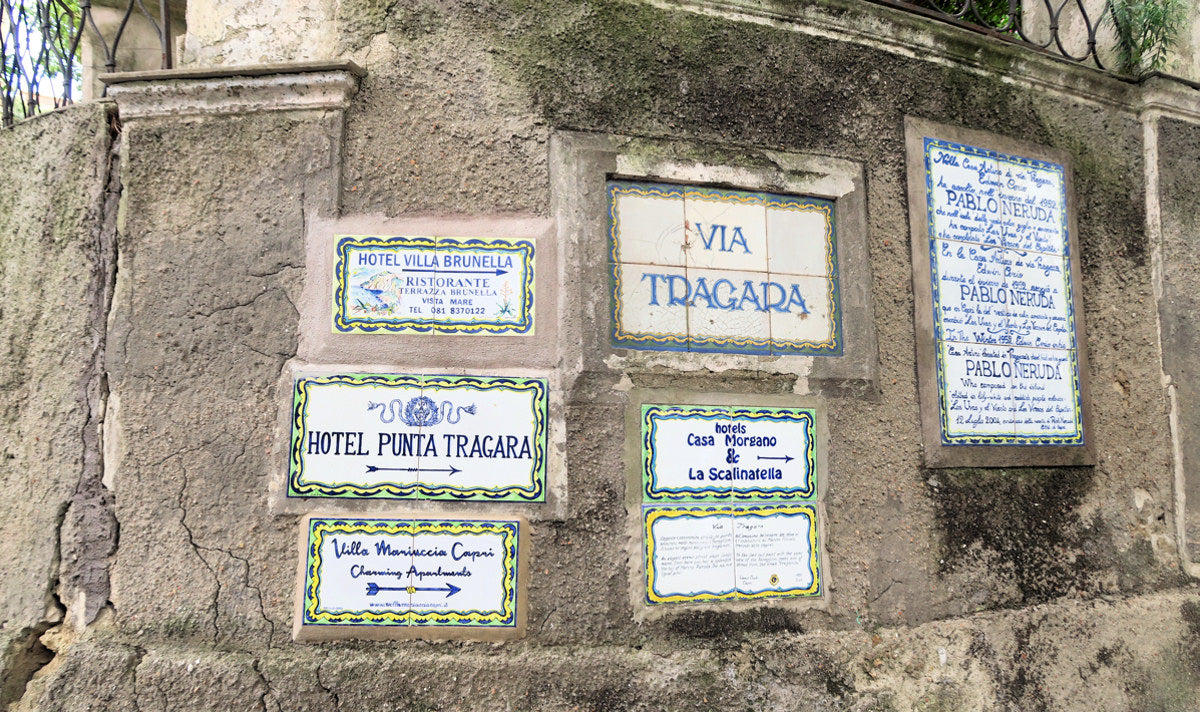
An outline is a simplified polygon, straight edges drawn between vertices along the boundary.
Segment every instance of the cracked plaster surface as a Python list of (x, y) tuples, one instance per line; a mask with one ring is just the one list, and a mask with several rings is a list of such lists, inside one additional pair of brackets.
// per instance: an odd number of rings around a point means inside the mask
[(98, 360), (102, 356), (106, 291), (111, 269), (111, 214), (106, 208), (111, 140), (107, 108), (92, 104), (38, 118), (0, 133), (0, 235), (0, 405), (0, 526), (0, 596), (0, 704), (14, 700), (47, 651), (36, 640), (70, 612), (83, 624), (93, 619), (108, 597), (106, 557), (115, 541), (109, 494), (101, 482), (98, 429), (106, 394)]
[[(122, 538), (113, 569), (113, 626), (72, 647), (46, 687), (46, 709), (321, 709), (450, 708), (469, 698), (479, 709), (657, 709), (671, 706), (806, 709), (843, 705), (863, 709), (945, 693), (944, 709), (985, 709), (997, 700), (1019, 708), (1086, 709), (1143, 684), (1140, 661), (1180, 654), (1191, 639), (1180, 612), (1197, 599), (1193, 588), (1162, 593), (1165, 553), (1131, 558), (1139, 531), (1161, 532), (1163, 440), (1138, 437), (1074, 493), (1064, 519), (1039, 530), (1026, 503), (1059, 491), (1029, 480), (989, 481), (987, 489), (922, 473), (914, 426), (910, 270), (905, 253), (902, 162), (894, 151), (896, 117), (907, 110), (1011, 132), (1037, 123), (1035, 140), (1069, 142), (1083, 130), (1115, 158), (1082, 177), (1095, 216), (1086, 215), (1090, 327), (1097, 345), (1116, 345), (1093, 361), (1102, 375), (1142, 354), (1150, 307), (1117, 315), (1109, 303), (1146, 281), (1134, 258), (1113, 258), (1121, 233), (1132, 232), (1127, 206), (1131, 121), (1077, 104), (1011, 91), (1011, 103), (983, 108), (952, 93), (988, 89), (983, 79), (916, 97), (895, 83), (873, 90), (880, 103), (862, 112), (853, 83), (878, 83), (873, 58), (847, 46), (831, 73), (804, 38), (745, 35), (722, 49), (756, 59), (765, 39), (783, 68), (742, 77), (747, 99), (770, 98), (787, 130), (748, 114), (741, 125), (675, 94), (673, 73), (689, 74), (687, 47), (665, 64), (654, 116), (676, 117), (679, 133), (767, 145), (788, 142), (844, 155), (875, 155), (870, 173), (872, 280), (881, 331), (882, 393), (873, 402), (835, 401), (829, 554), (837, 563), (834, 613), (791, 618), (771, 609), (705, 609), (644, 626), (632, 624), (625, 555), (613, 552), (627, 520), (622, 475), (602, 463), (618, 462), (624, 439), (619, 395), (599, 405), (585, 395), (571, 409), (571, 510), (567, 521), (544, 524), (533, 536), (532, 639), (503, 647), (451, 644), (294, 646), (286, 637), (295, 587), (294, 519), (268, 515), (264, 475), (279, 454), (270, 452), (279, 369), (295, 352), (295, 304), (304, 270), (300, 241), (309, 211), (333, 203), (321, 190), (344, 168), (352, 207), (399, 211), (475, 208), (545, 210), (543, 138), (554, 123), (606, 130), (652, 125), (634, 106), (605, 115), (580, 93), (612, 96), (571, 65), (596, 63), (585, 44), (538, 57), (536, 48), (509, 49), (509, 60), (533, 64), (550, 109), (525, 106), (504, 75), (480, 72), (477, 79), (506, 98), (496, 119), (471, 111), (467, 97), (450, 108), (463, 114), (443, 136), (438, 109), (396, 90), (411, 83), (441, 90), (452, 84), (428, 63), (385, 65), (420, 53), (402, 34), (392, 55), (381, 60), (350, 132), (353, 161), (341, 168), (326, 161), (332, 124), (318, 112), (133, 124), (126, 129), (125, 206), (108, 363), (122, 436), (110, 452)], [(957, 569), (939, 569), (940, 539), (971, 523), (938, 491), (952, 486), (984, 511), (989, 490), (1021, 497), (1006, 514), (1028, 515), (1021, 532), (1064, 534), (1064, 538), (996, 552), (1004, 526), (964, 543)], [(1124, 413), (1155, 423), (1158, 393), (1140, 367), (1120, 395), (1106, 389), (1096, 400), (1107, 423)], [(1010, 581), (1013, 562), (1073, 559), (1091, 555), (1098, 572), (1051, 569), (1050, 592), (1018, 590)], [(831, 74), (852, 99), (820, 113), (841, 122), (832, 128), (806, 102), (829, 87)], [(1152, 496), (1143, 521), (1131, 521), (1116, 501), (1131, 482)], [(621, 21), (676, 24), (686, 35), (695, 25), (621, 4)], [(433, 58), (463, 56), (455, 35), (436, 35)], [(508, 154), (492, 149), (492, 135), (520, 116)], [(672, 376), (677, 387), (727, 385), (720, 375)], [(416, 151), (424, 159), (402, 179), (386, 161)], [(594, 36), (585, 17), (555, 28), (560, 37)], [(1071, 585), (1087, 593), (1161, 591), (1143, 597), (1082, 600)], [(1078, 514), (1096, 513), (1098, 535), (1075, 539)], [(535, 36), (541, 26), (515, 13), (510, 37)], [(799, 89), (773, 83), (801, 70), (810, 81)], [(972, 615), (982, 590), (987, 607), (1027, 606)], [(919, 65), (901, 63), (897, 69), (938, 80)], [(1021, 598), (1034, 594), (1057, 597), (1050, 605)], [(454, 69), (467, 77), (475, 57)], [(761, 30), (720, 28), (723, 36)], [(1076, 682), (1095, 665), (1094, 682)], [(598, 388), (618, 376), (599, 374)]]
[[(296, 300), (302, 275), (304, 210), (312, 208), (313, 175), (330, 168), (314, 158), (329, 147), (322, 113), (251, 120), (236, 117), (213, 120), (164, 137), (151, 128), (130, 127), (131, 138), (149, 155), (189, 155), (163, 174), (157, 161), (132, 156), (125, 172), (131, 186), (155, 186), (155, 190), (129, 189), (112, 332), (119, 345), (111, 362), (112, 388), (122, 405), (121, 444), (116, 454), (118, 515), (123, 523), (122, 544), (114, 566), (114, 601), (121, 626), (262, 655), (287, 635), (293, 560), (289, 522), (268, 517), (263, 479), (270, 453), (273, 422), (258, 416), (274, 410), (276, 380), (284, 362), (296, 353)], [(195, 175), (187, 166), (202, 161), (211, 170)], [(163, 202), (157, 189), (179, 197), (178, 202)]]

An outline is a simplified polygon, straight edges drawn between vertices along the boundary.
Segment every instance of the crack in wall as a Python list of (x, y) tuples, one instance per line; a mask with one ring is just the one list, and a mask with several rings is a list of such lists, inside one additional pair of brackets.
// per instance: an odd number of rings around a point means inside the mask
[(132, 686), (133, 693), (130, 701), (132, 704), (135, 712), (141, 712), (141, 708), (138, 693), (138, 671), (148, 652), (146, 649), (140, 646), (134, 646), (135, 656), (136, 656), (131, 668)]
[(333, 702), (333, 710), (338, 710), (341, 708), (340, 701), (340, 697), (334, 688), (331, 687), (324, 682), (321, 675), (323, 667), (329, 660), (329, 654), (327, 653), (324, 659), (316, 668), (314, 677), (315, 681), (322, 691), (328, 695)]
[[(42, 690), (30, 688), (30, 682), (63, 651), (47, 647), (40, 638), (65, 621), (68, 628), (89, 626), (110, 602), (109, 564), (119, 538), (112, 494), (104, 484), (103, 439), (102, 430), (109, 389), (105, 366), (108, 322), (116, 281), (117, 245), (117, 215), (121, 192), (120, 168), (121, 130), (114, 111), (109, 111), (105, 128), (97, 133), (97, 141), (103, 141), (104, 158), (91, 166), (99, 179), (99, 187), (88, 210), (87, 221), (93, 225), (87, 237), (90, 262), (86, 276), (89, 296), (85, 337), (90, 347), (76, 384), (76, 401), (84, 419), (79, 433), (80, 461), (78, 477), (69, 497), (59, 503), (53, 528), (54, 540), (50, 569), (52, 576), (45, 588), (46, 607), (43, 621), (24, 628), (10, 640), (0, 665), (5, 674), (0, 682), (0, 709)], [(56, 221), (47, 219), (46, 230)]]
[[(258, 704), (262, 712), (267, 712), (267, 697), (271, 694), (272, 690), (270, 682), (262, 670), (262, 660), (256, 657), (252, 662), (252, 668), (263, 683), (263, 692), (259, 695)], [(276, 706), (278, 709), (278, 702)]]
[[(222, 633), (220, 622), (222, 596), (228, 588), (222, 581), (221, 575), (224, 569), (220, 562), (210, 561), (211, 555), (220, 554), (241, 564), (240, 582), (244, 588), (254, 592), (258, 613), (268, 628), (264, 649), (269, 652), (273, 648), (276, 629), (275, 623), (267, 614), (264, 594), (260, 586), (251, 581), (251, 563), (248, 557), (236, 554), (232, 549), (201, 544), (188, 522), (189, 511), (186, 501), (190, 480), (187, 468), (181, 460), (180, 471), (182, 481), (175, 504), (180, 513), (180, 524), (186, 534), (189, 544), (212, 578), (215, 588), (209, 608), (212, 616), (212, 640), (214, 644), (220, 640)], [(192, 447), (177, 451), (159, 460), (155, 467), (187, 453), (201, 451), (222, 441), (221, 436)], [(241, 451), (231, 459), (236, 462), (245, 456), (246, 444), (242, 443)]]
[[(46, 618), (37, 624), (24, 628), (11, 640), (0, 661), (0, 669), (5, 673), (0, 685), (0, 709), (6, 709), (8, 705), (22, 699), (29, 690), (30, 683), (38, 672), (50, 665), (57, 653), (42, 643), (41, 637), (64, 620), (67, 609), (57, 595), (61, 576), (57, 574), (48, 582), (46, 593)], [(55, 559), (52, 563), (51, 570), (57, 572), (61, 571), (62, 534), (69, 503), (63, 502), (56, 515), (54, 531), (56, 538), (54, 547)]]
[(4, 709), (24, 696), (28, 684), (35, 674), (53, 660), (55, 653), (41, 643), (40, 639), (54, 624), (48, 621), (44, 621), (35, 626), (23, 628), (10, 642), (4, 651), (0, 665), (5, 673), (3, 680), (0, 684), (0, 709)]
[[(179, 472), (181, 476), (182, 482), (176, 501), (176, 506), (180, 512), (180, 524), (186, 534), (189, 543), (198, 558), (211, 575), (215, 588), (210, 606), (213, 630), (212, 641), (215, 645), (220, 636), (219, 616), (220, 606), (220, 597), (223, 586), (218, 573), (209, 562), (203, 552), (209, 549), (198, 544), (191, 528), (187, 522), (188, 509), (185, 504), (185, 499), (189, 482), (188, 472), (185, 462), (181, 459)], [(206, 441), (191, 451), (199, 450), (218, 441), (220, 437), (211, 441)], [(182, 454), (176, 453), (164, 459), (164, 462), (172, 457)]]
[(109, 378), (105, 367), (108, 322), (117, 280), (117, 226), (122, 187), (121, 176), (121, 126), (114, 112), (109, 115), (104, 183), (93, 209), (100, 216), (92, 238), (93, 255), (89, 278), (90, 305), (88, 322), (90, 350), (87, 366), (78, 381), (79, 401), (86, 418), (81, 433), (82, 462), (79, 479), (69, 501), (64, 507), (59, 525), (59, 593), (72, 613), (74, 626), (81, 627), (91, 624), (110, 600), (109, 564), (117, 546), (119, 527), (114, 511), (114, 495), (104, 484), (103, 427), (109, 392)]
[(222, 312), (235, 310), (241, 308), (252, 306), (261, 298), (274, 291), (278, 291), (278, 288), (269, 288), (265, 286), (257, 294), (246, 301), (240, 301), (230, 304), (216, 307), (209, 311), (201, 311), (199, 310), (195, 313), (199, 316), (207, 318)]

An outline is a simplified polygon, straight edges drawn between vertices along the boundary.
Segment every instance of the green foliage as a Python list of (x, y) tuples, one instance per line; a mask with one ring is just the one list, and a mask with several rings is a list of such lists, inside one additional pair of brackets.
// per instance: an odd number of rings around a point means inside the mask
[(1176, 43), (1187, 18), (1188, 4), (1186, 0), (1109, 0), (1109, 11), (1104, 17), (1104, 23), (1112, 27), (1116, 34), (1118, 71), (1140, 77), (1164, 68), (1171, 50)]
[(79, 55), (79, 35), (82, 30), (79, 0), (0, 0), (0, 49), (3, 55), (0, 70), (3, 105), (2, 123), (6, 125), (46, 109), (70, 103), (72, 93), (78, 89), (80, 78)]
[(1020, 16), (1020, 4), (1018, 0), (915, 0), (913, 4), (946, 13), (965, 21), (1003, 32), (1011, 31), (1014, 27), (1014, 20)]

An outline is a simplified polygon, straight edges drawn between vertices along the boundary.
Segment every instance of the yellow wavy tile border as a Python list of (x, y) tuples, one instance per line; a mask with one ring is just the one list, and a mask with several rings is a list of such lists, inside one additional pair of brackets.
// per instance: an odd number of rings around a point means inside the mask
[[(303, 607), (304, 625), (377, 626), (437, 626), (514, 628), (517, 623), (518, 560), (519, 520), (395, 519), (313, 518), (308, 523)], [(483, 535), (501, 535), (504, 549), (503, 609), (495, 612), (469, 611), (423, 611), (411, 609), (400, 611), (328, 611), (322, 609), (319, 595), (321, 584), (321, 547), (325, 536), (337, 533), (398, 536), (414, 536), (422, 534)]]
[[(645, 506), (643, 510), (646, 584), (646, 599), (649, 604), (686, 603), (806, 597), (818, 597), (822, 594), (817, 513), (815, 504), (782, 504), (778, 505), (710, 505), (688, 506)], [(653, 525), (657, 520), (687, 517), (702, 518), (715, 516), (752, 516), (757, 517), (790, 516), (803, 517), (808, 523), (809, 567), (812, 578), (812, 584), (803, 588), (750, 591), (712, 591), (693, 594), (661, 594), (655, 590), (655, 579)]]

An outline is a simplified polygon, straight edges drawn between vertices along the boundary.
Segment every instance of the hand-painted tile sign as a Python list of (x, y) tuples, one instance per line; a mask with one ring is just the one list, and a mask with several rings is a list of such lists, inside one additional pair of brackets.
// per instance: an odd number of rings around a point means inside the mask
[(548, 383), (543, 379), (493, 377), (378, 374), (342, 374), (296, 378), (294, 390), (289, 462), (288, 497), (384, 498), (544, 502), (548, 411)]
[(614, 346), (635, 349), (760, 354), (799, 354), (840, 355), (842, 348), (833, 203), (828, 200), (674, 185), (612, 181), (608, 186), (611, 290)]
[(1084, 435), (1067, 221), (1065, 176), (1062, 165), (926, 137), (924, 146), (932, 301), (942, 445), (1084, 445)]
[(647, 500), (704, 501), (750, 501), (764, 499), (804, 499), (814, 495), (816, 455), (813, 411), (808, 409), (709, 406), (650, 405), (642, 405), (642, 435), (643, 489)]
[(812, 504), (644, 507), (646, 549), (647, 599), (651, 604), (819, 596), (820, 592), (816, 511)]
[(391, 519), (336, 518), (313, 516), (306, 521), (300, 629), (333, 626), (384, 627), (447, 627), (501, 630), (518, 628), (520, 616), (519, 544), (524, 524), (521, 520)]
[(811, 501), (816, 494), (816, 464), (815, 413), (811, 409), (649, 404), (642, 406), (642, 508), (647, 600), (650, 604), (820, 596), (821, 590), (816, 506)]
[(337, 236), (333, 307), (333, 332), (457, 334), (531, 334), (533, 329), (533, 240), (475, 239), (408, 237)]

